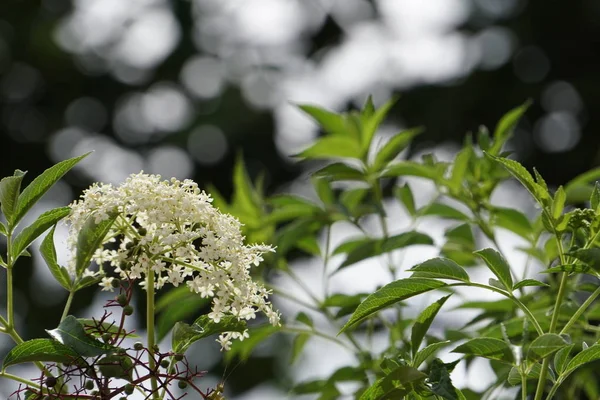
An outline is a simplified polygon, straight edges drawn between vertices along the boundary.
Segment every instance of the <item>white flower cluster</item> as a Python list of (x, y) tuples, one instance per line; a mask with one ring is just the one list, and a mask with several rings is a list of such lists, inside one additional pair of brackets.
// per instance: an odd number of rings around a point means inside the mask
[[(273, 248), (266, 245), (245, 245), (238, 220), (230, 215), (222, 213), (211, 204), (211, 197), (199, 189), (196, 183), (190, 180), (179, 181), (174, 178), (169, 181), (161, 181), (160, 176), (140, 173), (130, 176), (122, 185), (115, 187), (109, 184), (94, 184), (82, 194), (81, 199), (71, 204), (72, 212), (66, 220), (70, 226), (68, 242), (72, 257), (67, 268), (74, 276), (78, 235), (88, 218), (93, 218), (96, 224), (118, 213), (117, 217), (102, 246), (94, 253), (93, 260), (99, 265), (99, 271), (85, 270), (84, 275), (104, 275), (100, 286), (105, 290), (112, 290), (112, 277), (105, 277), (107, 264), (124, 279), (143, 279), (140, 284), (145, 288), (149, 274), (154, 274), (155, 289), (160, 289), (167, 283), (177, 286), (184, 284), (193, 292), (212, 299), (212, 307), (209, 316), (217, 324), (225, 314), (232, 314), (240, 320), (254, 319), (257, 311), (262, 311), (274, 326), (279, 324), (279, 315), (268, 300), (269, 290), (251, 279), (249, 272), (252, 265), (258, 265), (263, 259), (264, 252), (272, 252)], [(225, 350), (229, 347), (233, 338), (243, 340), (246, 335), (230, 333), (222, 335), (219, 340)]]

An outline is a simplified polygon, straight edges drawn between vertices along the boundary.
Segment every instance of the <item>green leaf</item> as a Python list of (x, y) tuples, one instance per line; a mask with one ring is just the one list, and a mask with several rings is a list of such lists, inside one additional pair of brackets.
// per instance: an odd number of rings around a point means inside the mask
[(468, 147), (464, 147), (456, 156), (453, 165), (451, 175), (449, 181), (449, 186), (454, 192), (458, 193), (462, 185), (463, 180), (468, 169), (469, 163), (473, 154), (472, 148)]
[(600, 204), (600, 184), (597, 180), (594, 186), (594, 189), (591, 196), (590, 201), (591, 208), (596, 211), (597, 214)]
[(450, 259), (438, 257), (439, 258), (433, 258), (415, 266), (408, 271), (413, 273), (412, 277), (417, 278), (426, 278), (449, 279), (462, 281), (466, 282), (470, 281), (468, 274), (462, 267)]
[(347, 257), (337, 270), (333, 273), (363, 260), (388, 252), (413, 245), (432, 245), (433, 241), (428, 235), (415, 231), (411, 231), (390, 237), (386, 239), (362, 239), (344, 244), (335, 250), (333, 254), (339, 254), (341, 250), (351, 249), (348, 253)]
[(13, 213), (14, 213), (20, 191), (21, 183), (26, 172), (25, 172), (16, 169), (13, 176), (6, 177), (0, 180), (0, 200), (2, 213), (4, 214), (10, 226), (17, 225), (13, 223), (14, 217)]
[(234, 206), (240, 210), (242, 214), (255, 218), (260, 217), (261, 211), (260, 207), (261, 203), (261, 199), (259, 194), (254, 188), (244, 164), (242, 153), (238, 153), (233, 174), (233, 186), (234, 190), (232, 202)]
[(379, 126), (386, 116), (391, 108), (396, 102), (398, 98), (393, 98), (375, 111), (372, 116), (367, 119), (364, 123), (363, 128), (361, 131), (361, 143), (363, 151), (363, 155), (367, 153), (371, 144), (372, 139), (377, 130)]
[(303, 312), (299, 312), (301, 313), (298, 313), (295, 319), (297, 321), (301, 323), (306, 325), (311, 328), (315, 325), (314, 324), (311, 317), (305, 313)]
[(397, 199), (401, 201), (407, 211), (411, 216), (415, 216), (416, 210), (414, 198), (410, 187), (407, 183), (402, 186), (396, 187), (394, 189), (394, 194)]
[(411, 161), (404, 161), (390, 165), (381, 176), (383, 178), (391, 178), (403, 176), (415, 176), (430, 179), (436, 182), (440, 181), (443, 175), (440, 175), (440, 170), (432, 166), (422, 164)]
[(572, 350), (575, 345), (574, 344), (570, 344), (557, 351), (554, 357), (554, 366), (556, 371), (558, 375), (562, 375), (570, 359), (570, 354)]
[(510, 268), (508, 264), (502, 255), (497, 251), (491, 248), (486, 248), (473, 253), (479, 256), (484, 260), (488, 267), (496, 276), (508, 291), (512, 291), (513, 282), (512, 280)]
[(527, 355), (528, 359), (536, 361), (547, 357), (555, 353), (555, 352), (568, 345), (564, 339), (564, 338), (557, 334), (547, 333), (542, 335), (537, 338), (530, 344)]
[(583, 350), (579, 353), (574, 356), (569, 362), (562, 375), (568, 375), (581, 366), (587, 363), (599, 360), (600, 358), (600, 345), (596, 344)]
[(296, 335), (293, 341), (292, 348), (292, 353), (290, 361), (290, 364), (294, 364), (303, 350), (307, 342), (311, 337), (311, 335), (307, 333), (302, 333), (304, 334), (300, 334)]
[(531, 101), (527, 101), (522, 105), (513, 109), (503, 116), (498, 123), (494, 131), (494, 142), (489, 151), (490, 154), (495, 155), (499, 154), (502, 147), (512, 135), (516, 125), (522, 116), (527, 110), (531, 104)]
[(391, 305), (419, 294), (423, 293), (446, 286), (446, 284), (437, 280), (421, 278), (409, 278), (395, 281), (384, 286), (370, 295), (361, 303), (340, 332), (341, 333), (379, 311)]
[(502, 340), (486, 337), (476, 338), (470, 340), (454, 349), (452, 352), (466, 354), (466, 355), (482, 357), (503, 362), (510, 364), (514, 363), (512, 352), (506, 343)]
[(418, 351), (421, 344), (435, 317), (446, 301), (451, 295), (451, 294), (439, 299), (424, 310), (415, 320), (411, 332), (411, 349), (414, 357)]
[(325, 132), (334, 135), (339, 135), (343, 136), (347, 134), (346, 122), (344, 116), (324, 109), (316, 106), (308, 105), (299, 105), (300, 109), (312, 117), (321, 127)]
[(554, 218), (557, 219), (562, 215), (564, 209), (566, 198), (566, 193), (562, 186), (559, 186), (559, 187), (555, 193), (554, 199), (552, 205), (552, 213)]
[[(129, 338), (135, 338), (140, 336), (134, 333), (125, 332), (125, 330), (120, 328), (118, 324), (114, 322), (107, 322), (109, 321), (101, 322), (98, 320), (91, 318), (76, 318), (84, 327), (89, 334), (95, 337), (101, 336), (102, 335), (96, 331), (100, 328), (103, 332), (107, 332), (113, 334), (113, 335), (118, 334), (122, 337), (125, 336)], [(91, 328), (93, 331), (89, 332)]]
[(457, 362), (447, 364), (436, 358), (432, 363), (430, 370), (428, 382), (431, 384), (431, 391), (435, 394), (447, 400), (458, 400), (462, 398), (458, 396), (459, 391), (453, 386), (450, 376), (450, 374)]
[(323, 177), (328, 179), (331, 181), (366, 181), (365, 173), (350, 166), (343, 163), (339, 162), (337, 163), (333, 163), (315, 172), (312, 176)]
[(539, 202), (541, 198), (540, 194), (543, 190), (534, 180), (532, 176), (519, 162), (512, 160), (504, 158), (494, 156), (489, 153), (485, 153), (488, 157), (495, 161), (499, 163), (525, 187)]
[(82, 289), (96, 284), (100, 282), (102, 278), (101, 274), (96, 276), (85, 276), (80, 279), (76, 282), (75, 283), (74, 291), (78, 291)]
[(400, 366), (384, 377), (378, 380), (361, 395), (360, 400), (388, 400), (399, 399), (403, 396), (413, 391), (412, 384), (422, 381), (427, 377), (427, 375), (412, 367), (408, 366)]
[(298, 157), (305, 159), (320, 159), (343, 158), (355, 158), (357, 159), (361, 157), (361, 150), (359, 144), (350, 137), (346, 136), (327, 136), (319, 139), (309, 148), (296, 155)]
[(156, 322), (156, 334), (158, 340), (162, 340), (171, 330), (174, 326), (176, 322), (184, 320), (198, 315), (210, 302), (210, 298), (203, 298), (196, 294), (191, 292), (187, 286), (170, 289), (165, 295), (160, 297), (156, 304), (155, 311), (160, 313)]
[(236, 357), (238, 357), (242, 360), (247, 360), (256, 346), (263, 342), (269, 337), (279, 331), (280, 328), (269, 325), (265, 325), (250, 330), (249, 335), (251, 336), (243, 341), (234, 341), (229, 351), (225, 355), (225, 359), (228, 363)]
[(411, 142), (416, 136), (423, 132), (423, 128), (414, 128), (409, 130), (399, 133), (392, 137), (376, 154), (373, 164), (373, 168), (375, 171), (379, 171), (387, 166), (387, 164), (400, 154)]
[(172, 348), (175, 353), (183, 353), (195, 342), (201, 339), (215, 334), (219, 334), (225, 332), (243, 332), (247, 327), (245, 321), (239, 321), (235, 316), (229, 315), (223, 316), (220, 322), (216, 323), (210, 319), (206, 314), (198, 318), (191, 326), (181, 322), (177, 322), (173, 328), (172, 341)]
[(314, 177), (312, 180), (313, 185), (318, 196), (321, 201), (326, 205), (332, 205), (335, 201), (335, 196), (329, 181), (325, 178), (320, 178)]
[(567, 264), (565, 265), (560, 265), (546, 269), (547, 270), (539, 271), (542, 273), (555, 273), (559, 272), (578, 273), (586, 273), (590, 268), (589, 266), (582, 264)]
[(422, 349), (417, 352), (413, 358), (412, 366), (415, 368), (419, 368), (422, 363), (423, 363), (432, 356), (438, 352), (441, 348), (445, 347), (451, 343), (450, 339), (445, 341), (437, 342), (428, 345)]
[(491, 212), (492, 218), (492, 224), (510, 231), (530, 241), (534, 230), (534, 229), (528, 218), (520, 211), (510, 208), (494, 207)]
[[(522, 375), (518, 368), (513, 367), (510, 371), (507, 380), (510, 385), (515, 386), (522, 384)], [(527, 380), (539, 380), (540, 376), (541, 368), (541, 363), (536, 363), (531, 366), (529, 371), (526, 376)], [(551, 369), (550, 368), (546, 379), (554, 383), (555, 378)]]
[(60, 323), (58, 327), (52, 330), (46, 330), (51, 337), (74, 351), (78, 354), (84, 357), (95, 357), (113, 352), (115, 348), (99, 341), (86, 334), (84, 327), (74, 316), (69, 315)]
[(4, 223), (0, 222), (0, 234), (6, 236), (8, 235), (8, 231), (6, 225)]
[(514, 285), (513, 290), (517, 290), (523, 287), (536, 286), (544, 287), (548, 287), (551, 286), (546, 283), (533, 279), (524, 279)]
[(339, 318), (353, 313), (362, 300), (369, 295), (365, 293), (360, 293), (355, 295), (334, 294), (326, 298), (322, 305), (324, 307), (340, 307), (336, 314), (334, 318)]
[(444, 218), (457, 220), (464, 221), (469, 221), (470, 217), (458, 210), (451, 206), (441, 203), (435, 202), (423, 207), (419, 210), (419, 214), (424, 216), (429, 215), (433, 215), (438, 216)]
[(70, 207), (63, 207), (47, 211), (40, 215), (33, 224), (23, 229), (14, 240), (12, 244), (12, 254), (14, 255), (15, 259), (19, 257), (24, 250), (40, 235), (70, 213)]
[(50, 188), (81, 160), (89, 155), (91, 153), (86, 153), (86, 154), (60, 162), (46, 170), (32, 181), (22, 192), (19, 196), (14, 212), (15, 214), (12, 222), (13, 226), (17, 224), (25, 214)]
[(600, 248), (591, 248), (587, 249), (579, 249), (568, 253), (568, 255), (574, 257), (579, 260), (585, 263), (597, 271), (600, 271)]
[(29, 362), (43, 362), (70, 363), (79, 358), (79, 354), (74, 351), (70, 348), (54, 340), (48, 339), (34, 339), (16, 345), (15, 347), (11, 349), (4, 359), (3, 364), (3, 370), (12, 365)]
[(71, 278), (67, 270), (59, 265), (57, 262), (57, 257), (54, 244), (54, 235), (55, 227), (53, 227), (44, 239), (40, 247), (40, 252), (53, 276), (60, 285), (67, 290), (71, 290), (72, 285)]
[(111, 354), (103, 357), (95, 363), (103, 377), (108, 378), (114, 378), (123, 379), (131, 382), (133, 377), (134, 364), (130, 357), (122, 355)]
[(119, 214), (114, 212), (109, 214), (108, 218), (96, 224), (94, 215), (90, 215), (87, 219), (78, 235), (77, 243), (76, 264), (75, 268), (77, 277), (80, 277), (84, 270), (88, 267), (92, 257), (95, 252), (103, 243), (109, 231)]

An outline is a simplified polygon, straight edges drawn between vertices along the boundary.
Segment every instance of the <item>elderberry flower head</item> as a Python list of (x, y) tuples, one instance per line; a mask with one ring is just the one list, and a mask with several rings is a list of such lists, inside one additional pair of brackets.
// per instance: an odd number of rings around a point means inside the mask
[[(263, 312), (274, 326), (279, 324), (279, 315), (268, 300), (269, 291), (263, 286), (252, 280), (249, 273), (251, 266), (260, 264), (264, 253), (274, 251), (272, 247), (265, 245), (246, 245), (237, 219), (230, 215), (222, 213), (211, 204), (212, 198), (198, 188), (197, 184), (190, 180), (180, 181), (174, 178), (169, 181), (162, 181), (160, 176), (140, 173), (132, 175), (118, 187), (108, 184), (96, 183), (82, 193), (81, 199), (71, 204), (71, 213), (66, 220), (69, 225), (69, 236), (67, 241), (72, 257), (67, 267), (70, 273), (75, 275), (77, 241), (79, 233), (90, 218), (96, 225), (111, 218), (115, 219), (101, 246), (92, 257), (100, 269), (95, 272), (88, 268), (83, 275), (104, 276), (108, 266), (123, 279), (141, 279), (140, 285), (145, 288), (149, 279), (154, 282), (154, 289), (161, 289), (166, 283), (175, 286), (186, 285), (190, 291), (206, 298), (212, 298), (212, 307), (208, 317), (218, 323), (224, 315), (229, 314), (241, 320), (254, 319), (258, 311)], [(104, 278), (100, 284), (104, 290), (111, 290), (110, 278)], [(230, 343), (230, 339), (241, 339), (233, 334), (220, 339), (222, 343)]]

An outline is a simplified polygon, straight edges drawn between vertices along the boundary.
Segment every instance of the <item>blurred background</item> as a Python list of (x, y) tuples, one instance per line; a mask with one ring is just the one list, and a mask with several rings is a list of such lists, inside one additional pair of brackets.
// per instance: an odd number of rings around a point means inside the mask
[[(550, 184), (559, 184), (600, 163), (600, 118), (592, 111), (600, 105), (600, 3), (594, 0), (557, 1), (511, 0), (181, 0), (3, 0), (0, 5), (0, 176), (10, 175), (17, 168), (29, 170), (31, 178), (58, 161), (95, 150), (47, 196), (39, 209), (68, 204), (93, 181), (119, 183), (129, 174), (142, 170), (167, 177), (192, 178), (202, 186), (211, 183), (229, 197), (233, 165), (237, 154), (242, 151), (251, 177), (265, 172), (267, 193), (280, 191), (302, 176), (303, 170), (290, 156), (306, 147), (319, 133), (315, 124), (295, 108), (295, 104), (312, 103), (337, 111), (361, 106), (370, 93), (378, 105), (397, 93), (401, 95), (380, 134), (392, 133), (400, 128), (422, 125), (427, 128), (412, 150), (418, 152), (440, 147), (454, 152), (467, 131), (476, 131), (481, 124), (492, 127), (505, 112), (529, 99), (534, 102), (510, 143), (518, 158), (529, 167), (535, 165)], [(53, 285), (35, 253), (32, 260), (22, 260), (18, 273), (18, 310), (27, 326), (26, 337), (44, 336), (43, 328), (56, 323), (65, 295)], [(268, 398), (250, 394), (265, 381), (272, 380), (278, 361), (269, 352), (238, 368), (227, 378), (232, 398)], [(214, 369), (218, 354), (208, 351), (201, 357)], [(93, 299), (82, 297), (73, 311), (82, 313)]]

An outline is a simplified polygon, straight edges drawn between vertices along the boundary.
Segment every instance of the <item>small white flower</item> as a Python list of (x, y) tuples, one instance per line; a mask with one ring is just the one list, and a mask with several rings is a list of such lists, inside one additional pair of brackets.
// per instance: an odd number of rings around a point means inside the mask
[(103, 277), (99, 285), (102, 287), (101, 291), (108, 291), (113, 292), (114, 290), (112, 283), (114, 279), (113, 277)]

